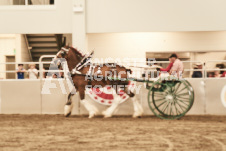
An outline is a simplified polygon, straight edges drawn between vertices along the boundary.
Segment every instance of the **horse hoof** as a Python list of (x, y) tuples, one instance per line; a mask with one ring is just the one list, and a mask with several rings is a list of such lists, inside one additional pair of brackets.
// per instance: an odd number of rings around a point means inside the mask
[(104, 116), (104, 118), (109, 118), (113, 116), (108, 114), (107, 115), (106, 111), (103, 111), (102, 113)]
[(142, 116), (142, 114), (135, 114), (134, 113), (133, 118), (141, 118)]
[(91, 112), (89, 115), (89, 118), (93, 118), (96, 114), (95, 112)]
[(69, 117), (71, 115), (72, 105), (65, 105), (64, 109), (64, 113), (65, 117)]
[(67, 114), (66, 113), (65, 117), (69, 117), (71, 114), (71, 112)]

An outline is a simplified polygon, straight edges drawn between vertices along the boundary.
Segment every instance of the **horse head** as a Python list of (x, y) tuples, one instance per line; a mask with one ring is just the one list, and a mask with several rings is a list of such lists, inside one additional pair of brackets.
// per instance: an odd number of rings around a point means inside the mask
[(60, 59), (64, 58), (67, 62), (69, 70), (72, 70), (77, 64), (81, 62), (81, 60), (86, 56), (83, 53), (75, 48), (67, 46), (63, 47), (62, 47), (56, 55), (55, 60), (57, 61), (53, 62), (59, 66), (61, 62), (62, 63)]

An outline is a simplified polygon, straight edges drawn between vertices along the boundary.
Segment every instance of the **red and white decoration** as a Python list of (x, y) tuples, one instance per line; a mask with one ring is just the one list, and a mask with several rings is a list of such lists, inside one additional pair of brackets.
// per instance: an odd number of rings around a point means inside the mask
[[(95, 101), (98, 103), (102, 104), (103, 105), (112, 105), (112, 104), (114, 100), (114, 94), (116, 93), (114, 89), (112, 87), (108, 87), (100, 88), (96, 87), (98, 88), (92, 88), (86, 89), (86, 93)], [(124, 91), (119, 89), (119, 93), (121, 100), (120, 99), (120, 104), (127, 100), (129, 97)], [(135, 82), (129, 81), (128, 89), (130, 90), (131, 89), (135, 87)]]

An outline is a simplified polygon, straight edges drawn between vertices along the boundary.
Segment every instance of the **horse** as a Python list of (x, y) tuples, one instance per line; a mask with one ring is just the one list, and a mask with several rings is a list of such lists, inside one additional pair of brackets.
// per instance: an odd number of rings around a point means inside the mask
[[(131, 73), (131, 70), (119, 65), (114, 63), (110, 64), (105, 63), (100, 65), (88, 64), (84, 66), (81, 66), (81, 62), (91, 58), (86, 56), (76, 49), (72, 47), (66, 46), (67, 47), (62, 47), (56, 55), (55, 59), (60, 58), (64, 58), (67, 62), (68, 68), (71, 74), (72, 80), (77, 93), (78, 91), (81, 102), (88, 111), (89, 113), (89, 118), (92, 118), (99, 112), (98, 109), (87, 100), (85, 98), (85, 90), (88, 85), (93, 87), (97, 85), (102, 87), (109, 86), (113, 86), (116, 93), (114, 95), (114, 101), (110, 107), (106, 110), (101, 113), (106, 117), (111, 117), (114, 112), (118, 106), (120, 102), (120, 98), (118, 89), (122, 86), (125, 87), (124, 90), (127, 95), (132, 99), (134, 108), (134, 112), (133, 117), (141, 117), (143, 113), (143, 109), (139, 101), (135, 99), (135, 94), (128, 89), (129, 82), (127, 79), (129, 73)], [(64, 107), (64, 114), (66, 117), (70, 116), (73, 106), (72, 101), (72, 97), (74, 94), (70, 92), (67, 100)]]

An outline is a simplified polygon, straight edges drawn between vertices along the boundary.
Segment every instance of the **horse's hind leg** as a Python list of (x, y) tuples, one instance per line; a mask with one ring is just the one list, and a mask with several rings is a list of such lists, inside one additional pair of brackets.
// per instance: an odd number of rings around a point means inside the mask
[(64, 107), (64, 113), (65, 117), (67, 117), (71, 115), (72, 109), (73, 107), (72, 98), (74, 94), (70, 93), (68, 96), (68, 99)]
[(133, 102), (134, 110), (133, 118), (134, 116), (134, 118), (139, 117), (141, 117), (143, 114), (143, 109), (141, 105), (138, 100), (137, 100), (135, 96), (131, 98)]
[(144, 112), (142, 107), (138, 100), (136, 98), (135, 94), (133, 92), (129, 91), (128, 90), (127, 88), (125, 92), (128, 94), (126, 95), (129, 95), (133, 103), (134, 108), (134, 112), (133, 116), (134, 118), (141, 117), (143, 115), (143, 111)]
[(114, 96), (114, 100), (111, 106), (106, 110), (101, 113), (105, 116), (103, 117), (107, 118), (112, 117), (113, 114), (116, 110), (120, 102), (120, 96), (119, 95), (115, 93)]

